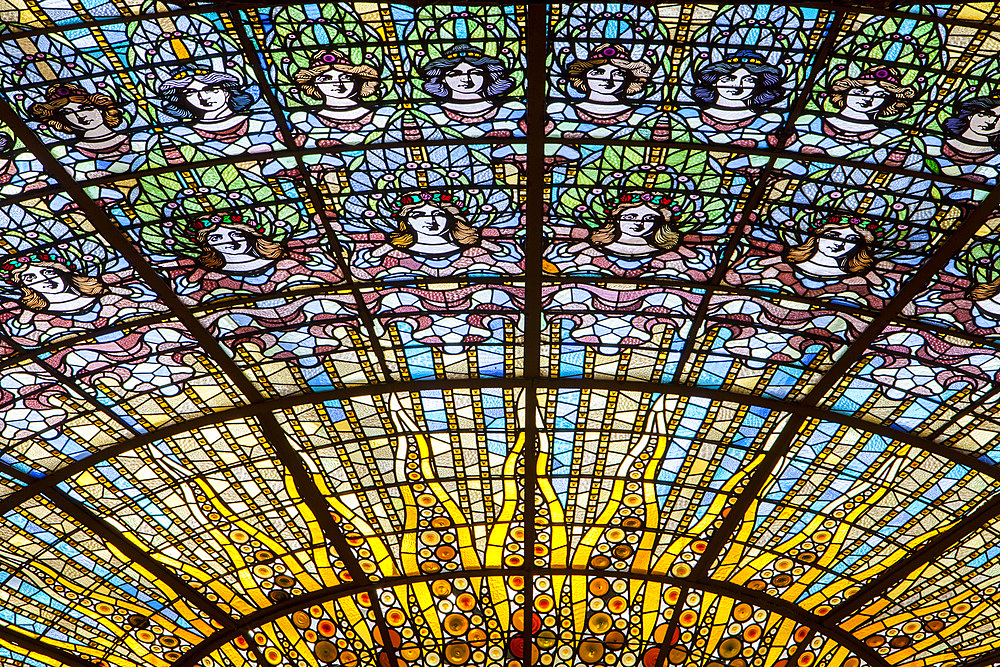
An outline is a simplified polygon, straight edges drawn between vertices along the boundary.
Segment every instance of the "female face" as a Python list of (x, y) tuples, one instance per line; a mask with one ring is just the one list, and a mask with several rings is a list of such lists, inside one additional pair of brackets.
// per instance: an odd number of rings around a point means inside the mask
[(821, 229), (817, 247), (817, 253), (836, 259), (843, 257), (852, 251), (860, 244), (864, 242), (864, 237), (849, 226), (822, 230)]
[(85, 104), (77, 102), (71, 102), (62, 107), (62, 112), (65, 123), (71, 127), (82, 131), (91, 130), (104, 124), (104, 119), (102, 111), (97, 107), (89, 104)]
[(20, 274), (20, 281), (23, 286), (41, 294), (52, 295), (61, 294), (69, 291), (69, 286), (65, 277), (61, 272), (54, 268), (45, 266), (30, 266)]
[(661, 212), (647, 205), (643, 204), (638, 206), (626, 209), (618, 214), (616, 222), (623, 236), (644, 237), (653, 231), (657, 225), (662, 222), (663, 217)]
[(443, 77), (443, 81), (447, 88), (453, 92), (467, 95), (477, 93), (481, 91), (485, 85), (486, 79), (486, 72), (481, 68), (465, 62), (460, 62), (459, 64), (447, 72)]
[(606, 63), (592, 68), (586, 72), (585, 79), (588, 90), (598, 93), (611, 95), (620, 91), (624, 88), (627, 77), (625, 70), (610, 63)]
[(969, 129), (980, 135), (990, 136), (995, 134), (1000, 133), (1000, 106), (976, 112), (969, 117)]
[(194, 80), (181, 91), (183, 98), (191, 108), (206, 113), (217, 112), (223, 109), (227, 108), (230, 95), (229, 91), (217, 84), (210, 84)]
[(722, 74), (715, 84), (716, 91), (719, 97), (731, 101), (743, 101), (751, 97), (759, 80), (758, 76), (751, 73), (746, 69), (742, 67), (728, 74)]
[(351, 97), (356, 87), (355, 77), (351, 74), (334, 69), (330, 69), (317, 75), (314, 80), (314, 85), (325, 98), (342, 99), (347, 99)]
[(882, 108), (889, 102), (891, 95), (876, 84), (870, 84), (855, 87), (847, 91), (845, 97), (845, 107), (854, 111), (864, 114), (871, 114)]
[(205, 241), (208, 246), (225, 256), (234, 255), (245, 255), (250, 254), (252, 242), (252, 238), (242, 230), (232, 228), (224, 226), (220, 226), (205, 237)]
[(409, 211), (407, 215), (406, 221), (412, 230), (418, 234), (434, 236), (441, 236), (446, 233), (449, 220), (446, 212), (434, 206), (428, 204), (424, 204)]

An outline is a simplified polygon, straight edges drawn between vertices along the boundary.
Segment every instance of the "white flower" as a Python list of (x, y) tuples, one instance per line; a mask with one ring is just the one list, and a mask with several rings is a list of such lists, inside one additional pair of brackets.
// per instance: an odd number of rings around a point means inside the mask
[(583, 340), (590, 338), (596, 338), (600, 343), (598, 350), (601, 354), (611, 355), (620, 353), (619, 345), (628, 338), (631, 345), (637, 342), (648, 342), (651, 337), (649, 333), (635, 327), (631, 316), (625, 317), (618, 316), (601, 318), (589, 326), (574, 330), (573, 335), (574, 339)]
[(59, 408), (33, 409), (21, 407), (4, 409), (0, 418), (0, 436), (6, 443), (23, 440), (29, 437), (41, 441), (54, 440), (58, 435), (57, 427), (68, 418), (67, 412)]
[(470, 335), (487, 339), (492, 337), (492, 330), (479, 326), (472, 325), (464, 316), (448, 316), (433, 320), (430, 326), (413, 332), (414, 339), (427, 343), (433, 343), (437, 339), (444, 343), (443, 352), (447, 354), (458, 354), (464, 351), (464, 343)]
[(908, 393), (924, 396), (940, 395), (946, 390), (936, 379), (937, 373), (934, 369), (914, 364), (898, 368), (879, 368), (872, 372), (873, 378), (887, 385), (886, 395), (893, 400), (899, 400), (905, 398)]

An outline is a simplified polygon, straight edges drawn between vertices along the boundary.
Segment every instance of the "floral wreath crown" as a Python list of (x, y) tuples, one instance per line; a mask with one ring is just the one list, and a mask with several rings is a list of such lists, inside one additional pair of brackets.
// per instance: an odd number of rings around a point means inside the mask
[(854, 228), (859, 230), (863, 230), (871, 234), (875, 240), (880, 240), (886, 236), (887, 232), (886, 228), (878, 221), (865, 218), (841, 215), (837, 214), (829, 214), (825, 216), (818, 216), (813, 218), (809, 221), (808, 226), (811, 230), (817, 230), (827, 225), (849, 225)]
[(340, 51), (333, 49), (328, 49), (314, 54), (310, 59), (310, 65), (314, 67), (322, 65), (352, 65), (351, 61)]
[(183, 231), (184, 235), (193, 240), (197, 240), (197, 235), (202, 231), (216, 225), (239, 224), (247, 226), (251, 228), (256, 232), (263, 235), (264, 231), (264, 224), (249, 219), (245, 219), (243, 215), (236, 213), (225, 213), (213, 215), (207, 218), (201, 218), (187, 223), (186, 227)]
[(764, 63), (764, 58), (756, 52), (749, 50), (740, 50), (733, 56), (726, 58), (724, 62), (731, 63), (753, 64), (760, 65)]
[(46, 92), (46, 100), (50, 102), (58, 99), (75, 96), (85, 96), (90, 94), (87, 90), (73, 83), (63, 83), (50, 87)]
[(405, 206), (409, 206), (414, 204), (427, 203), (433, 204), (438, 203), (445, 204), (449, 204), (457, 208), (461, 211), (466, 211), (466, 204), (460, 199), (455, 198), (451, 194), (438, 192), (421, 192), (412, 194), (403, 195), (390, 204), (394, 216), (398, 217)]
[(589, 54), (589, 59), (609, 59), (613, 58), (624, 59), (628, 59), (628, 54), (622, 46), (618, 45), (609, 45), (605, 44), (598, 47)]
[(193, 64), (187, 64), (172, 71), (171, 78), (175, 80), (183, 79), (192, 76), (202, 76), (214, 73), (213, 71), (202, 66)]
[(470, 44), (458, 44), (447, 51), (441, 56), (446, 59), (467, 58), (478, 58), (483, 57), (486, 55), (484, 51), (475, 47)]
[(44, 252), (8, 259), (0, 265), (0, 278), (9, 284), (14, 284), (14, 271), (35, 262), (46, 261), (58, 263), (64, 266), (69, 270), (76, 271), (77, 269), (76, 265), (68, 261), (63, 257), (54, 253)]
[(870, 79), (887, 81), (898, 85), (901, 83), (898, 77), (894, 75), (890, 68), (883, 66), (871, 68), (863, 70), (858, 78), (865, 79)]
[(604, 210), (606, 214), (611, 214), (614, 209), (624, 204), (646, 205), (662, 207), (670, 210), (671, 214), (667, 221), (668, 222), (678, 219), (681, 208), (679, 205), (670, 195), (665, 193), (637, 192), (629, 192), (609, 199), (604, 205)]

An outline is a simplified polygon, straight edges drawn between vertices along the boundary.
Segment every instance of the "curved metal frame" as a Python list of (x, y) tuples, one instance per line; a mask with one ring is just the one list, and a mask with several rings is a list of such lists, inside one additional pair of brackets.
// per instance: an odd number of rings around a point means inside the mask
[[(873, 667), (890, 667), (888, 663), (862, 641), (840, 628), (825, 628), (822, 617), (805, 611), (796, 605), (725, 582), (713, 580), (695, 582), (666, 575), (627, 573), (611, 573), (599, 570), (564, 568), (553, 568), (544, 570), (545, 575), (564, 576), (611, 576), (615, 578), (656, 582), (720, 595), (744, 602), (781, 615), (809, 628), (814, 632), (831, 639), (852, 651)], [(447, 579), (515, 575), (527, 576), (539, 572), (521, 567), (502, 570), (466, 570), (430, 575), (401, 576), (382, 579), (363, 586), (345, 585), (321, 589), (287, 600), (243, 618), (236, 629), (220, 632), (175, 663), (175, 667), (195, 667), (199, 660), (238, 636), (264, 624), (310, 606), (365, 592), (371, 592), (396, 586)]]
[[(526, 270), (525, 377), (513, 379), (396, 382), (375, 335), (373, 319), (348, 271), (344, 288), (353, 294), (380, 364), (385, 383), (272, 400), (259, 392), (189, 308), (185, 307), (145, 259), (53, 157), (9, 104), (0, 101), (0, 116), (83, 211), (103, 238), (123, 256), (194, 336), (228, 381), (243, 394), (245, 405), (141, 434), (133, 431), (130, 438), (38, 480), (5, 466), (2, 470), (26, 485), (0, 502), (5, 512), (35, 495), (42, 495), (78, 522), (172, 586), (178, 595), (216, 620), (224, 628), (176, 664), (187, 667), (214, 648), (255, 626), (312, 603), (379, 587), (427, 579), (420, 577), (369, 582), (329, 512), (324, 499), (272, 414), (277, 410), (335, 398), (430, 389), (489, 387), (572, 387), (702, 397), (790, 412), (791, 419), (712, 538), (691, 579), (622, 574), (727, 595), (785, 615), (834, 640), (851, 649), (870, 664), (884, 666), (885, 660), (835, 623), (888, 591), (894, 584), (988, 522), (1000, 517), (1000, 499), (994, 498), (863, 587), (860, 592), (825, 617), (814, 616), (789, 603), (707, 577), (712, 563), (781, 458), (787, 453), (799, 428), (809, 419), (822, 419), (903, 441), (999, 480), (1000, 469), (930, 439), (824, 409), (824, 398), (863, 357), (873, 340), (902, 317), (903, 309), (970, 238), (1000, 204), (1000, 188), (996, 188), (961, 223), (840, 357), (800, 402), (795, 403), (687, 386), (681, 382), (685, 361), (692, 353), (693, 337), (689, 339), (672, 384), (543, 378), (538, 363), (541, 341), (541, 316), (544, 125), (544, 88), (529, 86)], [(304, 595), (237, 621), (230, 618), (78, 502), (59, 491), (56, 485), (94, 464), (156, 440), (202, 426), (253, 415), (319, 521), (326, 537), (358, 583)], [(528, 71), (530, 80), (545, 80), (546, 11), (544, 3), (528, 3)], [(92, 667), (92, 663), (11, 629), (0, 628), (0, 638), (75, 667)], [(538, 426), (530, 418), (525, 426), (527, 438), (525, 488), (533, 489)], [(736, 149), (740, 152), (772, 157), (757, 186), (742, 210), (750, 214), (760, 202), (769, 173), (781, 152)], [(257, 3), (198, 5), (160, 14), (169, 17), (213, 9), (228, 11), (238, 29), (242, 28), (237, 10)], [(856, 6), (845, 3), (788, 3), (832, 10), (834, 27)], [(725, 289), (720, 283), (743, 229), (734, 234), (709, 290)], [(525, 504), (526, 553), (532, 553), (534, 534), (534, 500), (530, 493)], [(279, 154), (296, 158), (299, 168), (304, 170), (303, 156), (310, 152), (293, 147), (287, 125), (281, 128), (288, 148)], [(557, 571), (530, 566), (519, 572), (529, 579), (536, 574), (589, 574), (586, 570)], [(706, 324), (709, 299), (704, 299), (691, 327), (696, 333)], [(1, 41), (66, 29), (61, 26), (0, 36)], [(836, 30), (833, 26), (814, 57), (820, 59), (831, 48)], [(794, 104), (787, 128), (804, 109), (804, 95)], [(989, 665), (999, 652), (966, 663), (971, 667)], [(314, 186), (309, 196), (316, 210), (322, 210), (322, 197)], [(485, 570), (480, 573), (465, 571), (452, 576), (494, 576), (501, 573)], [(264, 94), (277, 119), (283, 119), (270, 92)], [(535, 392), (529, 392), (528, 415), (534, 414)], [(242, 29), (243, 49), (250, 49), (249, 35)], [(386, 628), (376, 602), (376, 623)], [(38, 351), (21, 350), (24, 357), (36, 357)], [(880, 7), (878, 13), (908, 16)], [(140, 17), (106, 20), (122, 24)], [(247, 57), (261, 75), (260, 61)], [(103, 405), (93, 406), (118, 421)], [(954, 24), (983, 27), (972, 22), (950, 21)], [(239, 161), (228, 158), (215, 161), (219, 164)]]

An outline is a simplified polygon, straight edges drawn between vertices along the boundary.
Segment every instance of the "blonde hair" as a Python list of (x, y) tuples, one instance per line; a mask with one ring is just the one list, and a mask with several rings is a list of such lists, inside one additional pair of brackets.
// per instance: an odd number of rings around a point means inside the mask
[(968, 295), (973, 301), (991, 300), (1000, 293), (1000, 275), (996, 278), (988, 283), (977, 283), (970, 287), (968, 291)]
[(70, 287), (84, 296), (98, 297), (108, 293), (108, 289), (98, 278), (78, 275), (62, 263), (47, 261), (33, 261), (12, 271), (12, 280), (23, 290), (24, 294), (20, 301), (23, 306), (33, 311), (43, 311), (48, 309), (50, 305), (49, 301), (40, 293), (24, 284), (21, 276), (30, 266), (51, 268), (59, 272)]
[[(377, 89), (380, 81), (378, 73), (373, 67), (366, 65), (356, 65), (345, 62), (334, 62), (328, 63), (319, 61), (315, 58), (309, 67), (301, 68), (294, 74), (294, 78), (303, 94), (318, 100), (323, 100), (323, 95), (316, 86), (314, 82), (319, 75), (332, 70), (343, 72), (356, 77), (361, 81), (355, 92), (358, 97), (366, 97), (372, 95)], [(346, 61), (346, 57), (338, 51), (325, 52), (335, 57)]]
[(789, 263), (796, 264), (810, 260), (817, 253), (819, 240), (825, 231), (830, 231), (836, 229), (850, 229), (860, 234), (864, 240), (864, 243), (857, 243), (854, 249), (838, 262), (841, 269), (850, 274), (860, 274), (870, 269), (875, 263), (875, 259), (870, 253), (867, 243), (873, 240), (868, 232), (856, 229), (850, 225), (838, 224), (826, 224), (819, 228), (816, 233), (803, 243), (788, 250), (785, 255), (786, 259)]
[[(29, 108), (29, 113), (40, 121), (49, 125), (58, 131), (68, 134), (77, 134), (79, 130), (68, 125), (59, 119), (65, 106), (71, 103), (93, 106), (101, 112), (105, 124), (110, 128), (114, 128), (121, 124), (123, 115), (115, 100), (109, 96), (99, 93), (89, 93), (75, 86), (66, 86), (59, 85), (50, 87), (47, 93), (48, 101), (35, 103)], [(68, 87), (72, 94), (55, 97), (56, 93), (65, 93)]]
[(610, 64), (625, 71), (628, 75), (623, 95), (633, 95), (642, 91), (648, 85), (652, 71), (651, 65), (643, 61), (634, 61), (616, 57), (599, 57), (585, 60), (578, 60), (569, 64), (567, 68), (567, 77), (570, 84), (577, 92), (587, 93), (586, 74), (590, 70), (605, 64)]
[[(843, 109), (846, 105), (847, 92), (856, 87), (861, 87), (874, 84), (894, 96), (886, 105), (878, 110), (875, 115), (881, 117), (895, 115), (912, 106), (917, 92), (915, 88), (898, 84), (891, 81), (865, 76), (855, 78), (845, 77), (833, 82), (831, 86), (830, 102), (838, 109)], [(882, 69), (898, 80), (900, 73), (896, 68), (886, 67)]]
[(419, 201), (401, 207), (397, 215), (399, 231), (390, 233), (389, 243), (395, 247), (407, 248), (413, 245), (417, 239), (407, 222), (409, 213), (418, 208), (428, 205), (443, 211), (447, 214), (450, 231), (455, 243), (460, 246), (472, 246), (479, 242), (480, 232), (469, 224), (458, 207), (450, 203), (427, 201)]
[(628, 209), (646, 206), (655, 210), (660, 214), (660, 220), (655, 227), (649, 240), (650, 244), (665, 250), (672, 250), (680, 244), (680, 234), (669, 227), (668, 221), (672, 215), (668, 207), (643, 201), (638, 201), (618, 204), (610, 213), (611, 220), (590, 232), (589, 240), (593, 246), (602, 247), (612, 243), (620, 238), (621, 233), (620, 224), (616, 224), (615, 219)]
[(220, 228), (225, 227), (243, 232), (253, 240), (251, 246), (260, 257), (267, 259), (278, 259), (286, 256), (286, 250), (281, 243), (268, 239), (255, 229), (245, 224), (229, 222), (215, 224), (201, 230), (195, 235), (195, 239), (202, 248), (202, 253), (194, 260), (206, 269), (218, 269), (225, 265), (225, 258), (219, 251), (209, 246), (206, 239), (209, 234)]

